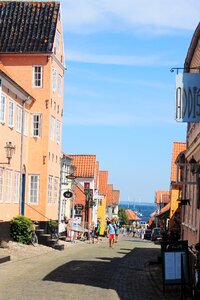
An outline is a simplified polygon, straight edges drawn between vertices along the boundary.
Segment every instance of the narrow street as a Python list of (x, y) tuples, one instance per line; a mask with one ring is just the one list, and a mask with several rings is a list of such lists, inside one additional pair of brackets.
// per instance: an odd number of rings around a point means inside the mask
[[(135, 300), (172, 299), (176, 296), (177, 288), (172, 287), (166, 289), (165, 296), (163, 295), (161, 265), (157, 264), (157, 258), (160, 253), (160, 247), (149, 241), (144, 241), (130, 237), (121, 237), (119, 243), (115, 245), (114, 249), (108, 247), (108, 242), (106, 238), (99, 244), (92, 244), (84, 243), (76, 244), (62, 251), (53, 251), (44, 255), (36, 256), (12, 262), (8, 262), (0, 265), (0, 300), (6, 300), (10, 299), (15, 300), (39, 299), (41, 300), (78, 299), (85, 300), (96, 299), (107, 299), (111, 300), (120, 299), (126, 300), (130, 299)], [(180, 293), (178, 292), (176, 299), (180, 299)]]

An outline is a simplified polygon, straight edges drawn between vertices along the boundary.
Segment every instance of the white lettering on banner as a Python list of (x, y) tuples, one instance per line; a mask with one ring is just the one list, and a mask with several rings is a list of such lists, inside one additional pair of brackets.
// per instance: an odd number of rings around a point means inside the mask
[(186, 73), (179, 73), (176, 77), (176, 120), (180, 122), (200, 122), (200, 74)]

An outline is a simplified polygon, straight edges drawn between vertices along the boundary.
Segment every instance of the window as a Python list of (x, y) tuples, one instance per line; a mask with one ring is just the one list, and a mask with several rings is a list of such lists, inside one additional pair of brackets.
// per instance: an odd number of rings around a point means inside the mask
[(39, 199), (38, 200), (39, 194), (39, 175), (30, 175), (29, 178), (29, 203), (36, 204), (37, 204)]
[(0, 202), (3, 202), (3, 191), (4, 177), (4, 169), (2, 168), (0, 168)]
[(58, 119), (57, 121), (56, 128), (56, 141), (59, 145), (61, 142), (61, 123)]
[(54, 179), (54, 203), (55, 205), (58, 201), (58, 187), (59, 179), (60, 178), (56, 177)]
[(33, 66), (33, 87), (37, 88), (41, 88), (42, 86), (42, 66), (40, 65), (37, 65)]
[(22, 122), (22, 108), (18, 106), (17, 107), (17, 118), (16, 123), (17, 121), (16, 126), (16, 130), (19, 132), (21, 132)]
[(90, 183), (88, 182), (84, 182), (84, 189), (90, 189)]
[(53, 140), (54, 140), (55, 125), (55, 119), (52, 115), (51, 117), (50, 122), (50, 139)]
[(11, 128), (15, 127), (14, 126), (14, 102), (11, 100), (9, 100), (8, 115), (8, 126)]
[(7, 170), (6, 175), (6, 202), (9, 203), (11, 202), (11, 196), (12, 180), (12, 172), (11, 170)]
[(102, 206), (102, 199), (98, 199), (100, 200), (98, 201), (98, 203), (99, 201), (98, 206)]
[(41, 135), (41, 114), (33, 114), (32, 117), (32, 136), (35, 137), (40, 137)]
[(15, 172), (14, 177), (14, 203), (18, 203), (19, 201), (19, 196), (20, 180), (20, 174), (19, 172)]
[(3, 95), (1, 95), (0, 102), (0, 121), (1, 123), (5, 123), (5, 116), (6, 102), (6, 97)]
[(56, 49), (58, 53), (60, 50), (60, 35), (61, 37), (60, 32), (56, 31), (55, 41), (56, 43)]
[(56, 89), (56, 85), (57, 75), (57, 71), (58, 70), (54, 69), (52, 71), (52, 87), (54, 92)]
[(52, 202), (52, 185), (53, 177), (52, 176), (48, 176), (48, 203), (51, 204)]
[(62, 78), (59, 74), (58, 76), (58, 96), (61, 96), (62, 94)]

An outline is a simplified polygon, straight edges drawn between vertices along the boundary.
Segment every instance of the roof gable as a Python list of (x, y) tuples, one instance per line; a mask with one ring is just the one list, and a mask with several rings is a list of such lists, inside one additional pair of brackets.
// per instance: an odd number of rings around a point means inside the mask
[(32, 2), (24, 1), (0, 1), (0, 53), (47, 53), (52, 51), (56, 29), (57, 22), (59, 11), (60, 4), (57, 2), (38, 2), (30, 1)]

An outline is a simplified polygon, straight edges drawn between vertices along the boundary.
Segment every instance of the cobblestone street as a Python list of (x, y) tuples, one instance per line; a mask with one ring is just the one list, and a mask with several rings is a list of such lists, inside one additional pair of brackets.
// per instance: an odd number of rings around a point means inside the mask
[(130, 237), (121, 237), (119, 243), (115, 245), (114, 249), (109, 248), (107, 239), (105, 239), (99, 244), (95, 244), (81, 243), (73, 245), (63, 251), (53, 251), (40, 255), (27, 258), (11, 261), (0, 265), (0, 299), (5, 300), (9, 299), (16, 300), (38, 299), (42, 300), (46, 299), (50, 300), (61, 299), (77, 299), (85, 300), (96, 299), (113, 300), (118, 299), (129, 300), (127, 299), (138, 300), (168, 299), (180, 298), (180, 293), (175, 287), (167, 288), (165, 295), (163, 295), (161, 265), (156, 264), (157, 258), (160, 254), (160, 247), (149, 241), (144, 241)]

